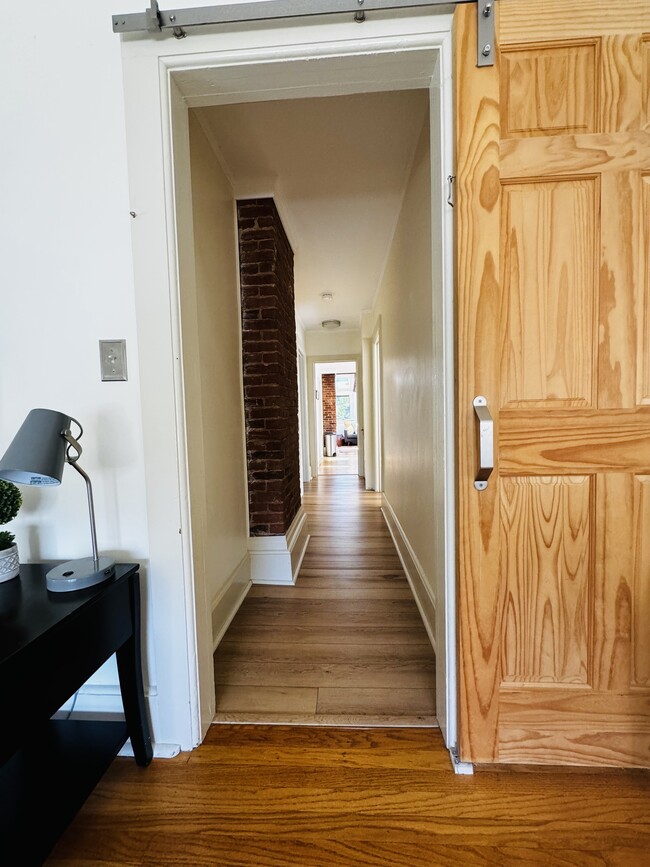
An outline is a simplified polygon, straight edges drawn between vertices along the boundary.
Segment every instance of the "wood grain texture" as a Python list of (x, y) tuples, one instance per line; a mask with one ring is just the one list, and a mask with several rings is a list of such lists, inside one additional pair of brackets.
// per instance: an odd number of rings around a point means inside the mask
[[(648, 569), (645, 478), (650, 477), (650, 377), (647, 182), (650, 163), (650, 128), (648, 124), (648, 37), (650, 9), (634, 2), (573, 4), (500, 0), (497, 39), (501, 65), (481, 79), (468, 73), (469, 55), (457, 72), (459, 117), (473, 120), (459, 135), (458, 263), (460, 612), (462, 664), (477, 684), (461, 704), (462, 725), (469, 726), (461, 755), (480, 760), (650, 765), (650, 720), (643, 716), (626, 719), (630, 696), (650, 696), (647, 657), (650, 650), (642, 624), (648, 617)], [(470, 487), (475, 459), (475, 421), (466, 408), (476, 394), (485, 394), (495, 419), (496, 469), (477, 505)], [(552, 695), (568, 686), (577, 694), (592, 692), (600, 710), (596, 715), (582, 703), (582, 719)], [(485, 306), (482, 293), (487, 260), (502, 264)], [(521, 706), (527, 702), (536, 712), (524, 722), (511, 713), (514, 688)], [(498, 194), (490, 195), (482, 168), (495, 151), (490, 178), (498, 181)], [(495, 138), (492, 99), (499, 100), (499, 127)], [(501, 515), (499, 539), (486, 516)], [(494, 97), (494, 74), (501, 76), (498, 97)], [(500, 355), (500, 369), (496, 371), (491, 356)]]
[(590, 0), (586, 2), (568, 2), (564, 0), (497, 0), (501, 10), (500, 39), (503, 45), (525, 41), (556, 40), (560, 34), (566, 39), (609, 35), (628, 34), (650, 30), (650, 17), (647, 0), (618, 0), (614, 3), (609, 0)]
[(306, 485), (304, 503), (309, 519), (311, 539), (295, 586), (253, 586), (215, 654), (216, 720), (222, 722), (290, 723), (304, 725), (437, 725), (433, 696), (435, 681), (434, 654), (380, 508), (381, 498), (364, 490), (358, 477), (342, 473), (329, 473)]
[[(600, 689), (633, 694), (635, 689), (640, 690), (639, 695), (649, 702), (650, 674), (650, 636), (647, 626), (650, 616), (650, 491), (650, 476), (621, 474), (599, 478), (600, 489), (598, 519), (599, 525), (599, 554), (596, 580), (595, 619), (594, 685)], [(629, 540), (629, 545), (621, 546), (620, 539)], [(617, 708), (613, 701), (612, 710)]]
[[(645, 116), (643, 94), (644, 68), (645, 64), (643, 40), (642, 35), (628, 36), (620, 35), (606, 36), (601, 39), (602, 62), (601, 73), (601, 87), (603, 95), (601, 107), (600, 131), (607, 133), (623, 132), (642, 129), (645, 123)], [(650, 28), (650, 13), (647, 27)]]
[[(593, 629), (593, 685), (596, 690), (624, 693), (630, 693), (631, 677), (633, 587), (634, 583), (634, 514), (635, 487), (634, 478), (630, 473), (600, 474), (596, 479), (597, 491), (596, 503), (595, 578)], [(615, 714), (619, 700), (611, 696), (611, 713)], [(621, 545), (621, 539), (632, 544)]]
[(639, 266), (638, 321), (639, 335), (637, 355), (637, 368), (639, 372), (636, 400), (637, 404), (650, 404), (650, 173), (641, 175), (640, 229), (641, 235)]
[(503, 140), (500, 145), (501, 163), (501, 174), (504, 179), (538, 178), (548, 173), (556, 177), (560, 175), (573, 176), (579, 174), (610, 173), (626, 170), (635, 170), (650, 163), (650, 131), (639, 130), (613, 134), (552, 136)]
[(592, 585), (593, 559), (590, 554), (592, 483), (588, 477), (559, 478), (555, 477), (507, 478), (502, 480), (503, 573), (507, 589), (505, 608), (502, 657), (503, 661), (502, 683), (587, 684), (589, 675), (588, 624)]
[(599, 183), (593, 178), (503, 185), (501, 234), (504, 240), (502, 285), (507, 307), (506, 336), (503, 348), (502, 389), (501, 405), (542, 406), (548, 408), (565, 405), (588, 406), (594, 403), (595, 378), (593, 348), (597, 291), (596, 251), (599, 234)]
[(231, 726), (213, 726), (201, 748), (171, 761), (157, 760), (144, 772), (127, 760), (118, 758), (68, 830), (47, 863), (52, 867), (119, 864), (206, 867), (331, 867), (430, 867), (434, 865), (527, 865), (596, 867), (643, 864), (650, 844), (650, 777), (644, 772), (511, 772), (504, 768), (472, 777), (455, 777), (438, 731), (423, 729), (346, 729)]
[(612, 410), (606, 413), (593, 409), (555, 410), (551, 413), (541, 409), (514, 412), (504, 408), (500, 416), (499, 458), (501, 472), (505, 475), (554, 475), (565, 474), (574, 475), (598, 472), (624, 472), (633, 466), (636, 472), (650, 473), (650, 406), (633, 409)]
[(647, 626), (650, 622), (650, 534), (647, 530), (650, 526), (650, 476), (634, 476), (634, 507), (633, 511), (634, 527), (632, 537), (634, 541), (633, 590), (633, 602), (631, 614), (631, 635), (632, 653), (630, 679), (632, 687), (650, 689), (650, 630)]
[(641, 95), (642, 103), (641, 125), (647, 129), (650, 125), (650, 33), (645, 33), (642, 37), (641, 48), (642, 64), (642, 91)]
[(531, 44), (503, 48), (501, 55), (502, 68), (501, 83), (501, 134), (503, 138), (536, 136), (566, 133), (590, 133), (598, 131), (599, 123), (596, 113), (598, 103), (600, 39), (591, 39), (571, 42)]
[[(601, 177), (601, 207), (604, 217), (600, 246), (600, 271), (598, 379), (599, 384), (598, 405), (602, 410), (634, 407), (637, 395), (637, 331), (638, 291), (641, 222), (640, 205), (640, 180), (638, 171), (620, 171), (616, 173), (604, 173)], [(617, 215), (614, 220), (607, 215)]]
[[(475, 10), (471, 4), (457, 7), (454, 16), (457, 180), (458, 202), (454, 212), (457, 250), (456, 273), (458, 303), (457, 322), (457, 353), (458, 375), (457, 414), (458, 446), (457, 486), (460, 700), (460, 753), (465, 760), (494, 761), (497, 756), (497, 736), (500, 635), (503, 591), (499, 581), (499, 507), (495, 485), (480, 493), (473, 486), (477, 465), (473, 400), (476, 395), (484, 395), (491, 406), (497, 406), (499, 395), (499, 362), (503, 331), (500, 325), (500, 254), (498, 240), (501, 221), (499, 163), (500, 114), (499, 99), (499, 51), (495, 51), (495, 66), (477, 69), (474, 56), (477, 42)], [(500, 11), (496, 5), (497, 26)]]

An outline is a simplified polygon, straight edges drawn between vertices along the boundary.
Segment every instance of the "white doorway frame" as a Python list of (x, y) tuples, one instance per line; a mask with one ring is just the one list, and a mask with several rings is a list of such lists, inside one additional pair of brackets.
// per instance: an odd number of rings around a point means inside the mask
[[(212, 639), (206, 614), (204, 577), (193, 572), (183, 366), (181, 341), (179, 264), (186, 256), (193, 233), (179, 222), (188, 213), (189, 175), (188, 109), (193, 106), (297, 96), (328, 95), (421, 87), (437, 91), (432, 126), (442, 131), (432, 182), (432, 211), (437, 239), (434, 273), (439, 275), (444, 321), (450, 326), (444, 348), (445, 472), (445, 574), (439, 577), (438, 600), (446, 600), (439, 614), (438, 655), (444, 650), (438, 696), (443, 734), (450, 749), (456, 744), (455, 576), (454, 463), (453, 240), (451, 214), (445, 210), (444, 179), (453, 172), (451, 13), (403, 10), (375, 15), (361, 26), (345, 16), (275, 24), (252, 23), (220, 28), (205, 28), (181, 41), (163, 37), (125, 36), (122, 42), (133, 249), (150, 558), (148, 566), (155, 614), (154, 659), (147, 664), (155, 682), (155, 741), (191, 749), (202, 741), (210, 722), (213, 690)], [(335, 84), (299, 75), (289, 84), (284, 73), (315, 67), (315, 60), (336, 63), (341, 75)], [(417, 79), (415, 63), (402, 75), (399, 65), (428, 52), (436, 53), (435, 74)], [(258, 78), (262, 67), (282, 73), (274, 78)], [(368, 75), (369, 62), (377, 67)], [(256, 87), (249, 83), (258, 74)]]
[(381, 343), (381, 320), (379, 320), (372, 341), (372, 385), (373, 429), (374, 439), (373, 446), (375, 491), (383, 492), (383, 426), (382, 403), (382, 366)]
[[(313, 401), (310, 416), (312, 458), (314, 467), (314, 477), (318, 476), (323, 457), (324, 437), (322, 399), (322, 378), (318, 371), (318, 367), (345, 362), (354, 363), (357, 380), (357, 406), (358, 428), (362, 427), (364, 423), (363, 404), (362, 363), (362, 355), (352, 354), (310, 356), (308, 360), (309, 364), (309, 379)], [(357, 462), (357, 475), (361, 476), (363, 472), (362, 453), (361, 447), (359, 447)]]
[(306, 357), (302, 349), (298, 347), (297, 354), (299, 410), (299, 435), (300, 469), (301, 496), (304, 492), (304, 484), (310, 481), (312, 477), (309, 449), (309, 431), (308, 410), (309, 404), (307, 396), (307, 366)]

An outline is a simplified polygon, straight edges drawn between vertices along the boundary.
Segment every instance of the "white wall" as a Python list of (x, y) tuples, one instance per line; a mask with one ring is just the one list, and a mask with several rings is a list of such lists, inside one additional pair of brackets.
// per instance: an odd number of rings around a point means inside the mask
[(373, 310), (373, 329), (381, 316), (383, 451), (382, 482), (385, 498), (401, 527), (421, 571), (421, 576), (433, 598), (435, 557), (433, 526), (434, 505), (433, 424), (435, 402), (442, 399), (433, 393), (433, 354), (429, 128), (427, 118), (419, 140), (401, 211), (381, 284)]
[(307, 355), (313, 357), (320, 356), (355, 356), (361, 353), (361, 330), (339, 330), (331, 331), (323, 330), (321, 331), (306, 331), (305, 336)]
[(194, 252), (192, 273), (186, 281), (181, 273), (181, 308), (194, 561), (195, 571), (203, 569), (207, 604), (212, 610), (235, 579), (241, 580), (246, 574), (241, 561), (247, 558), (248, 526), (240, 335), (240, 314), (235, 203), (232, 189), (198, 120), (191, 112), (189, 120)]
[[(58, 7), (41, 0), (19, 10), (3, 47), (0, 62), (5, 82), (0, 98), (3, 134), (0, 138), (0, 246), (3, 335), (0, 345), (0, 450), (4, 450), (29, 409), (40, 406), (62, 410), (78, 418), (84, 427), (82, 464), (93, 479), (99, 548), (121, 560), (144, 563), (144, 608), (149, 620), (151, 595), (146, 578), (148, 549), (139, 381), (130, 232), (123, 95), (119, 39), (111, 31), (112, 0), (68, 0)], [(91, 553), (85, 487), (74, 472), (66, 470), (61, 488), (42, 490), (23, 488), (24, 506), (11, 528), (16, 531), (22, 561), (86, 556)], [(100, 382), (98, 339), (127, 338), (129, 382)], [(112, 663), (93, 679), (97, 682), (117, 683)], [(156, 683), (151, 643), (148, 657), (148, 681)], [(142, 3), (129, 0), (118, 5), (136, 10)]]

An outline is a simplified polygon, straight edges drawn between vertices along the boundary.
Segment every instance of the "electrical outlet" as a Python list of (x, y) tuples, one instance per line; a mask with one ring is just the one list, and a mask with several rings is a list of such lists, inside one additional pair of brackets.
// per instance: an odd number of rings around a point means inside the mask
[(101, 381), (127, 381), (126, 340), (99, 340), (100, 352)]

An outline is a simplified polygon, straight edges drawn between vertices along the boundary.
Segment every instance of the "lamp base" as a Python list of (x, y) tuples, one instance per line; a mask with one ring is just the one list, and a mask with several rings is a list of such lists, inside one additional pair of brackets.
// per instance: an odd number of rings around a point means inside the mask
[(91, 557), (84, 558), (66, 562), (55, 567), (46, 573), (46, 586), (49, 591), (58, 592), (68, 592), (87, 588), (100, 583), (114, 576), (115, 561), (111, 558), (102, 556), (96, 561)]

